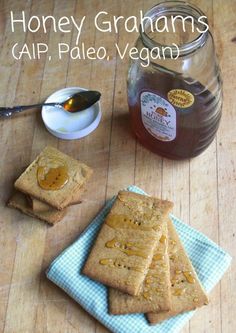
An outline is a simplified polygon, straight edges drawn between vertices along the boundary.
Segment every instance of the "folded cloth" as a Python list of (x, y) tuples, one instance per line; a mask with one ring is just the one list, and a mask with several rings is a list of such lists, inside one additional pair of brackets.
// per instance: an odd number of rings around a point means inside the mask
[[(93, 221), (74, 243), (60, 254), (52, 263), (47, 271), (47, 277), (61, 288), (82, 306), (84, 309), (98, 320), (111, 331), (115, 333), (178, 333), (186, 323), (193, 315), (194, 311), (188, 312), (171, 318), (155, 326), (150, 326), (143, 314), (118, 315), (112, 315), (108, 314), (107, 287), (81, 274), (81, 270), (85, 262), (99, 230), (115, 199), (115, 198), (106, 204), (102, 211), (97, 215)], [(206, 291), (210, 292), (213, 287), (217, 284), (229, 266), (231, 261), (231, 257), (215, 243), (199, 232), (185, 224), (171, 214), (171, 217), (189, 256)], [(138, 193), (145, 194), (142, 190), (132, 185), (128, 190)]]

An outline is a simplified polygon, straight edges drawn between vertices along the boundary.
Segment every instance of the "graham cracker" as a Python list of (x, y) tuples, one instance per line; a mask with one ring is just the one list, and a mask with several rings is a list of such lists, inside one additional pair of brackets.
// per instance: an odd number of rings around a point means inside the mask
[[(83, 189), (85, 184), (92, 174), (92, 169), (83, 163), (74, 159), (52, 147), (46, 147), (15, 182), (15, 188), (53, 207), (60, 210), (70, 205), (73, 201), (73, 197), (75, 193), (79, 194)], [(58, 190), (46, 190), (40, 187), (38, 183), (37, 174), (39, 167), (50, 168), (52, 164), (54, 167), (66, 166), (69, 178), (65, 186)]]
[[(28, 201), (30, 206), (34, 212), (43, 212), (48, 211), (52, 209), (52, 207), (46, 203), (39, 200), (31, 196), (26, 196), (28, 197)], [(80, 198), (81, 197), (81, 193), (79, 191), (78, 195), (77, 192), (72, 198), (70, 205), (76, 205), (81, 203), (82, 202)]]
[(168, 246), (168, 241), (167, 243), (168, 236), (167, 223), (166, 222), (162, 224), (161, 229), (162, 235), (156, 247), (149, 270), (141, 287), (141, 291), (139, 296), (132, 296), (123, 293), (115, 289), (109, 288), (109, 313), (114, 314), (145, 313), (153, 311), (165, 311), (170, 310), (171, 306), (170, 283), (170, 278), (169, 259), (167, 250)]
[(168, 231), (169, 235), (168, 246), (168, 250), (170, 261), (171, 290), (172, 306), (170, 311), (155, 313), (148, 313), (147, 316), (148, 320), (151, 324), (155, 324), (181, 313), (193, 310), (202, 306), (208, 303), (208, 297), (205, 292), (199, 280), (190, 260), (187, 255), (183, 245), (171, 220), (168, 220)]
[(138, 295), (142, 284), (149, 268), (156, 245), (160, 238), (161, 234), (161, 227), (172, 206), (172, 203), (149, 197), (131, 192), (124, 191), (120, 191), (115, 202), (102, 227), (83, 269), (83, 273), (91, 278), (131, 295)]
[(31, 216), (31, 217), (35, 217), (50, 224), (51, 225), (53, 225), (57, 223), (62, 220), (66, 213), (67, 209), (61, 210), (57, 210), (54, 208), (50, 208), (52, 209), (44, 212), (34, 212), (30, 206), (28, 205), (28, 201), (25, 195), (25, 194), (22, 193), (18, 191), (16, 191), (10, 199), (7, 204), (10, 207), (16, 208), (25, 214)]

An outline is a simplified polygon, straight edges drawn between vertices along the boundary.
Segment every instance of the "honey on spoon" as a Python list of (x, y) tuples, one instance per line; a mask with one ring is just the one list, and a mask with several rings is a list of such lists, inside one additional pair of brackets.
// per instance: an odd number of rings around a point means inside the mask
[(74, 94), (61, 103), (55, 102), (48, 103), (44, 103), (29, 105), (25, 105), (10, 107), (0, 107), (0, 116), (7, 117), (13, 116), (12, 115), (12, 114), (24, 111), (25, 110), (36, 107), (47, 106), (51, 106), (61, 108), (68, 112), (73, 113), (79, 112), (84, 110), (90, 107), (98, 101), (100, 100), (101, 94), (100, 92), (96, 91), (82, 91)]

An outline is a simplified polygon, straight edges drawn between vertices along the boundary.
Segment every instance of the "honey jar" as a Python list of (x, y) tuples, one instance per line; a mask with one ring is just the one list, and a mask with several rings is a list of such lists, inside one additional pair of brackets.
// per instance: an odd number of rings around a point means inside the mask
[(203, 152), (211, 143), (214, 139), (221, 119), (222, 99), (222, 82), (215, 52), (213, 37), (209, 30), (207, 18), (201, 10), (194, 6), (181, 1), (168, 1), (156, 5), (145, 14), (145, 24), (140, 25), (140, 35), (135, 45), (141, 56), (143, 49), (147, 50), (151, 58), (149, 62), (146, 58), (140, 56), (131, 61), (128, 76), (128, 100), (132, 129), (139, 141), (150, 150), (162, 156), (172, 159), (182, 159), (194, 157)]

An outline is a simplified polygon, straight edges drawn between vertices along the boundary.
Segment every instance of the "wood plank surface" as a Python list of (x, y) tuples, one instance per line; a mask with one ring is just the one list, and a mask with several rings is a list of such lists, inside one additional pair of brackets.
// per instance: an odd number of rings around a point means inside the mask
[[(58, 140), (46, 131), (37, 108), (9, 119), (0, 119), (0, 264), (0, 333), (106, 333), (110, 332), (88, 314), (75, 302), (45, 278), (45, 270), (52, 260), (77, 237), (110, 198), (120, 190), (134, 183), (150, 194), (175, 201), (174, 214), (193, 227), (203, 232), (230, 253), (235, 259), (236, 251), (235, 235), (236, 231), (235, 217), (236, 183), (236, 143), (235, 134), (236, 112), (235, 108), (236, 72), (236, 2), (232, 0), (190, 0), (207, 14), (214, 37), (224, 83), (224, 100), (222, 121), (216, 139), (202, 155), (192, 160), (180, 161), (170, 161), (148, 151), (135, 140), (130, 130), (126, 92), (126, 82), (129, 59), (120, 60), (113, 45), (117, 42), (122, 49), (128, 42), (133, 45), (138, 33), (127, 33), (121, 24), (118, 34), (114, 32), (105, 34), (94, 28), (93, 17), (100, 11), (108, 11), (108, 17), (137, 15), (140, 9), (146, 10), (157, 2), (152, 0), (26, 0), (0, 0), (0, 104), (4, 106), (35, 103), (42, 101), (53, 92), (64, 87), (79, 86), (102, 91), (102, 120), (96, 131), (81, 140), (69, 141)], [(72, 207), (64, 220), (52, 228), (5, 206), (12, 191), (14, 180), (44, 147), (49, 144), (72, 156), (85, 162), (94, 169), (94, 176), (90, 182), (82, 205)], [(71, 33), (55, 33), (48, 23), (48, 33), (23, 33), (18, 25), (14, 34), (10, 30), (10, 10), (19, 15), (23, 10), (27, 18), (36, 15), (52, 15), (56, 18), (63, 16), (81, 18), (86, 14), (86, 20), (79, 45), (84, 41), (88, 46), (105, 47), (111, 60), (74, 60), (67, 54), (61, 60), (56, 57), (51, 60), (45, 55), (39, 60), (14, 60), (11, 54), (11, 48), (15, 42), (32, 44), (36, 42), (47, 43), (55, 56), (59, 42), (74, 46), (77, 33), (75, 27)], [(231, 333), (236, 331), (236, 271), (234, 260), (232, 266), (210, 295), (211, 303), (198, 311), (181, 333)]]

